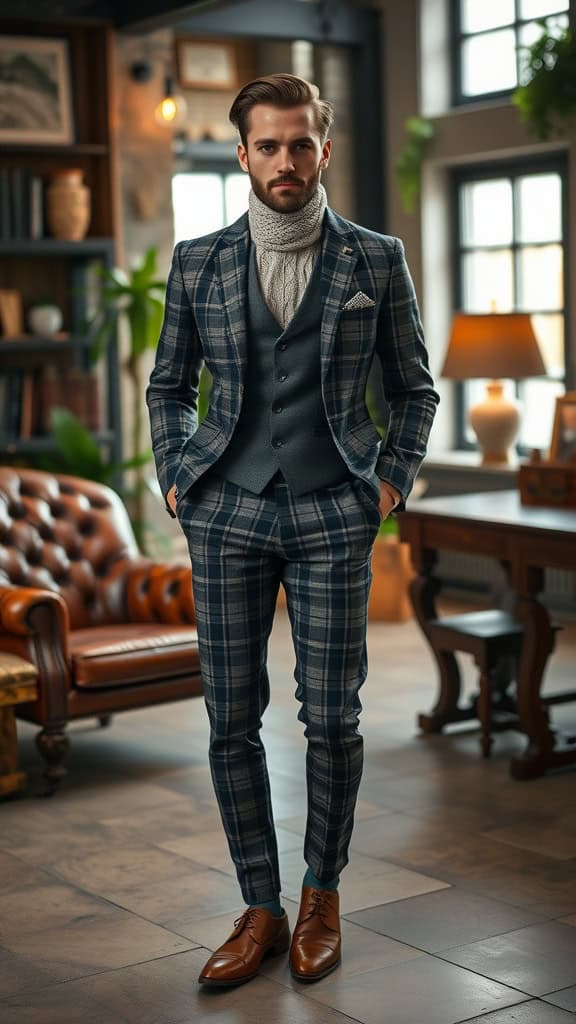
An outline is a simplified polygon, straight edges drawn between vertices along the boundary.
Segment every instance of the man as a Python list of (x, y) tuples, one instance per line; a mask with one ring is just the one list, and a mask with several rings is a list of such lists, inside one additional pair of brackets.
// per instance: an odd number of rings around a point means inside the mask
[[(332, 109), (307, 82), (286, 73), (258, 79), (241, 89), (229, 114), (240, 133), (239, 162), (252, 180), (248, 214), (227, 229), (176, 246), (168, 288), (165, 319), (147, 394), (158, 477), (170, 511), (177, 514), (189, 544), (204, 691), (210, 724), (210, 766), (222, 820), (247, 909), (226, 942), (211, 956), (198, 979), (205, 985), (233, 985), (254, 977), (264, 956), (289, 951), (293, 977), (310, 982), (325, 976), (340, 963), (339, 874), (346, 864), (362, 767), (362, 739), (358, 732), (359, 690), (366, 676), (366, 625), (371, 549), (382, 518), (404, 503), (424, 454), (437, 400), (428, 368), (415, 296), (399, 241), (350, 224), (328, 208), (320, 177), (330, 161)], [(304, 850), (306, 865), (299, 916), (291, 944), (287, 920), (279, 901), (280, 878), (265, 753), (258, 730), (269, 698), (266, 652), (280, 582), (285, 589), (295, 648), (299, 719), (306, 725), (308, 813)], [(370, 420), (365, 403), (366, 381), (374, 353), (379, 354), (391, 419), (384, 444)], [(196, 412), (198, 377), (203, 360), (214, 377), (208, 414), (199, 427)]]

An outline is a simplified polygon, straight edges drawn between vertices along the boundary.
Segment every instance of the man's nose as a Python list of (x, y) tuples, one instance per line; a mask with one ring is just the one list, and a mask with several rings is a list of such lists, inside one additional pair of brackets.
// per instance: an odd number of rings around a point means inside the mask
[(289, 150), (279, 150), (278, 170), (282, 173), (287, 173), (291, 172), (295, 169), (295, 165), (293, 157)]

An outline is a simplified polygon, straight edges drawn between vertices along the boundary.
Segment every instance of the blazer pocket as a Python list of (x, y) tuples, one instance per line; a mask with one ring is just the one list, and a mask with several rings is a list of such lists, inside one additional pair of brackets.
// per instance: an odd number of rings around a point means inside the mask
[(359, 424), (349, 430), (348, 434), (352, 436), (361, 443), (367, 447), (377, 444), (381, 442), (381, 437), (372, 421), (368, 419), (363, 421)]
[(199, 426), (193, 435), (191, 435), (188, 442), (198, 447), (203, 447), (211, 444), (214, 440), (221, 432), (220, 428), (210, 423), (203, 421)]

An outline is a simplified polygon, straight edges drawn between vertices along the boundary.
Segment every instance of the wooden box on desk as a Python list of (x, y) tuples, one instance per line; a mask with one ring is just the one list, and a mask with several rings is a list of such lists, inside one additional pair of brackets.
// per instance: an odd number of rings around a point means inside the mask
[(519, 475), (518, 480), (522, 505), (564, 508), (576, 508), (576, 464), (566, 462), (536, 461), (523, 464), (519, 467)]

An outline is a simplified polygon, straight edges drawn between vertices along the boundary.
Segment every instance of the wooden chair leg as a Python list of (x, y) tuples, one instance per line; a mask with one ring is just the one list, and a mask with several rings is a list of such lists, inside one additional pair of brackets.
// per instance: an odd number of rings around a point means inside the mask
[(489, 758), (493, 741), (491, 733), (492, 719), (492, 694), (491, 681), (489, 673), (482, 669), (480, 674), (479, 683), (479, 693), (477, 705), (479, 718), (481, 727), (481, 736), (480, 741), (483, 758)]
[(41, 732), (36, 735), (36, 745), (45, 762), (46, 766), (43, 777), (47, 780), (47, 789), (40, 795), (51, 796), (56, 790), (60, 782), (67, 774), (64, 761), (69, 749), (69, 740), (65, 732), (66, 722), (46, 726)]

